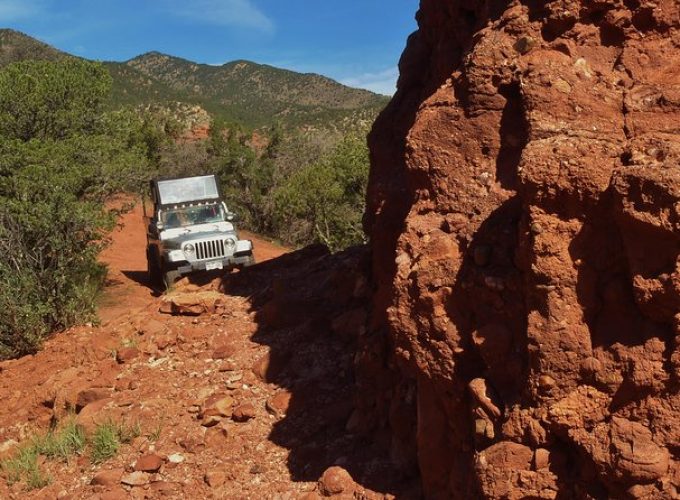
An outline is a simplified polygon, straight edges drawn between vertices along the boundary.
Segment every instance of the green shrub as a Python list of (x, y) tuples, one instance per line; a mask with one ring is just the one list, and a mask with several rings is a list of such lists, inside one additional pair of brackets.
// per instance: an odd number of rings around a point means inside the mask
[(305, 244), (313, 242), (322, 242), (332, 250), (337, 250), (366, 241), (361, 224), (368, 173), (368, 153), (365, 141), (358, 137), (348, 136), (331, 153), (324, 156), (318, 162), (309, 165), (294, 173), (283, 186), (274, 193), (274, 202), (275, 225), (280, 233), (286, 235), (285, 239), (296, 244)]
[(103, 113), (102, 102), (110, 85), (110, 77), (99, 64), (67, 60), (59, 62), (22, 62), (0, 69), (0, 250), (3, 256), (0, 266), (0, 359), (35, 352), (49, 333), (94, 318), (96, 296), (102, 285), (107, 270), (96, 259), (114, 222), (113, 214), (104, 209), (104, 202), (111, 194), (138, 186), (147, 174), (144, 169), (148, 161), (148, 150), (141, 135), (142, 121), (129, 112)]

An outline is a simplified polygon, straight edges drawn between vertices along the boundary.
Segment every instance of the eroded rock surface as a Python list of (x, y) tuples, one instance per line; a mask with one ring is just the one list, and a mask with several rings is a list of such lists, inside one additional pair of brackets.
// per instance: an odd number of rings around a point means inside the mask
[(680, 494), (680, 29), (680, 7), (676, 0), (421, 1), (418, 32), (411, 36), (401, 60), (398, 91), (370, 134), (372, 168), (365, 226), (371, 237), (375, 307), (367, 336), (389, 338), (385, 384), (376, 398), (375, 412), (368, 402), (355, 424), (390, 429), (392, 456), (406, 468), (418, 466), (428, 498), (672, 498)]

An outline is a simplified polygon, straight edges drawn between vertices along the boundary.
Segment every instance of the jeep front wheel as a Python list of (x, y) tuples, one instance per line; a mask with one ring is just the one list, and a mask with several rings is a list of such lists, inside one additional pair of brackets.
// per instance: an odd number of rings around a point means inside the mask
[(163, 279), (165, 286), (166, 290), (169, 290), (174, 284), (180, 276), (180, 275), (179, 271), (175, 270), (170, 270), (163, 273)]
[(148, 278), (151, 286), (155, 288), (159, 287), (163, 284), (162, 279), (162, 273), (160, 268), (160, 264), (155, 250), (151, 247), (147, 249), (147, 266)]

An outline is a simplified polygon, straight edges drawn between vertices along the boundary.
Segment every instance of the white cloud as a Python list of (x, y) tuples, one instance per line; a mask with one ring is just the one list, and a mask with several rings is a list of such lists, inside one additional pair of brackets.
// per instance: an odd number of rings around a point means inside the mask
[(398, 69), (395, 67), (376, 72), (369, 72), (341, 79), (340, 83), (351, 87), (367, 89), (380, 94), (387, 95), (393, 95), (396, 90), (396, 85), (399, 74)]
[(44, 6), (42, 1), (38, 0), (31, 1), (29, 0), (0, 0), (0, 22), (8, 22), (15, 21), (32, 17), (42, 12)]
[(272, 33), (275, 29), (273, 21), (254, 5), (252, 0), (196, 0), (192, 1), (182, 0), (170, 0), (170, 12), (176, 16), (206, 24), (248, 28), (257, 30), (266, 33)]

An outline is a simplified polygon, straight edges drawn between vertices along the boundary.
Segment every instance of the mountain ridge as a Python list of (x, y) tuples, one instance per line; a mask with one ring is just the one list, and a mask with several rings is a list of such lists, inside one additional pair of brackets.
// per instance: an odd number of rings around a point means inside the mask
[[(303, 73), (242, 59), (226, 62), (220, 66), (201, 63), (158, 51), (149, 51), (122, 62), (114, 61), (100, 61), (109, 71), (113, 79), (111, 106), (162, 104), (181, 102), (202, 107), (215, 117), (254, 128), (280, 123), (296, 126), (328, 126), (332, 128), (349, 126), (353, 123), (371, 121), (386, 104), (390, 98), (365, 90), (348, 87), (326, 76), (314, 73)], [(55, 48), (24, 33), (11, 29), (0, 29), (0, 67), (20, 60), (56, 60), (67, 57), (78, 57)]]

